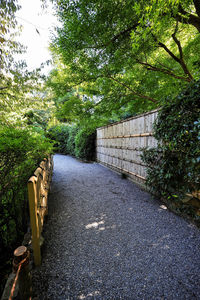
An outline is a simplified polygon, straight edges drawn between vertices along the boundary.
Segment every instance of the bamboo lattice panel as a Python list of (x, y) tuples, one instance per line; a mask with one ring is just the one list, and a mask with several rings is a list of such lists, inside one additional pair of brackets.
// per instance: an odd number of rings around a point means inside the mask
[(158, 110), (155, 110), (148, 113), (141, 115), (116, 123), (103, 127), (97, 129), (97, 160), (98, 162), (114, 169), (123, 173), (126, 173), (139, 183), (144, 183), (146, 176), (146, 170), (140, 156), (142, 152), (142, 148), (146, 147), (151, 148), (157, 146), (157, 140), (152, 136), (153, 130), (153, 124), (158, 114)]

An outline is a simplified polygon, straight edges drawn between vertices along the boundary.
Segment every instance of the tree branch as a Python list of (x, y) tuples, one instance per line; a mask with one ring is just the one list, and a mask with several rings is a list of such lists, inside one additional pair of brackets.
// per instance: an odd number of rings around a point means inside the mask
[(159, 65), (165, 68), (165, 69), (170, 71), (173, 72), (173, 69), (165, 65), (157, 60), (156, 60)]
[(188, 69), (186, 64), (184, 60), (182, 47), (180, 41), (177, 39), (176, 34), (178, 30), (178, 22), (177, 20), (175, 30), (173, 34), (172, 33), (172, 37), (174, 41), (177, 45), (179, 50), (180, 58), (180, 62), (179, 62), (184, 72), (188, 77), (191, 80), (189, 81), (193, 80), (193, 77)]
[(6, 95), (12, 98), (16, 99), (17, 97), (16, 96), (9, 93), (4, 92), (6, 93), (0, 92), (0, 95)]
[(165, 44), (157, 40), (157, 39), (152, 33), (152, 35), (154, 39), (158, 44), (158, 46), (162, 47), (177, 63), (179, 63), (184, 72), (187, 76), (188, 78), (188, 82), (192, 81), (193, 79), (193, 77), (189, 71), (183, 57), (183, 53), (180, 41), (177, 39), (176, 34), (178, 30), (178, 21), (177, 21), (174, 33), (173, 32), (172, 37), (174, 41), (177, 45), (179, 50), (180, 58), (173, 53)]
[(180, 59), (172, 53), (170, 49), (163, 43), (162, 42), (158, 42), (158, 46), (162, 47), (176, 62), (180, 63)]
[(158, 103), (158, 101), (157, 100), (153, 98), (139, 93), (135, 91), (131, 88), (125, 84), (121, 82), (115, 78), (109, 75), (108, 78), (112, 79), (114, 81), (123, 86), (130, 91), (136, 96), (141, 97), (141, 98), (149, 100), (154, 103)]
[(178, 29), (178, 22), (177, 20), (174, 33), (172, 35), (173, 40), (174, 40), (178, 47), (180, 56), (180, 59), (183, 59), (183, 54), (182, 47), (180, 42), (177, 38), (176, 36)]
[(196, 16), (190, 13), (186, 12), (180, 4), (178, 8), (178, 12), (174, 17), (176, 20), (184, 24), (189, 24), (194, 26), (200, 33), (200, 24), (199, 7), (199, 0), (193, 0), (198, 16)]
[(140, 24), (138, 23), (135, 24), (128, 28), (124, 30), (123, 30), (114, 36), (113, 37), (110, 41), (109, 44), (110, 42), (112, 43), (116, 41), (119, 37), (123, 36), (127, 36), (127, 34), (128, 34)]
[(144, 66), (146, 66), (144, 67), (148, 70), (161, 72), (170, 76), (174, 77), (174, 78), (183, 80), (188, 82), (192, 81), (187, 77), (185, 77), (178, 75), (174, 74), (173, 72), (164, 68), (160, 68), (152, 65), (148, 63), (147, 63), (137, 60), (138, 63)]
[(112, 37), (109, 41), (104, 44), (102, 44), (98, 45), (98, 44), (95, 40), (94, 38), (94, 41), (96, 45), (94, 46), (88, 46), (87, 49), (100, 49), (104, 47), (106, 47), (110, 44), (114, 43), (115, 41), (121, 37), (127, 37), (129, 33), (130, 34), (132, 30), (136, 28), (139, 24), (140, 23), (135, 23), (135, 24), (123, 30)]

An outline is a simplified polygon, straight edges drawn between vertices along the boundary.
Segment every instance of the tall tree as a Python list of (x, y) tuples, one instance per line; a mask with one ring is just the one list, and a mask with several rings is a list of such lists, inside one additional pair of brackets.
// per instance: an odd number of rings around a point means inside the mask
[(128, 0), (130, 1), (110, 0), (106, 1), (82, 0), (53, 0), (61, 25), (52, 43), (52, 49), (54, 56), (59, 57), (67, 78), (65, 85), (66, 91), (73, 90), (75, 86), (81, 87), (88, 96), (97, 95), (102, 100), (96, 104), (95, 109), (104, 111), (114, 109), (118, 110), (127, 107), (134, 112), (154, 108), (162, 103), (162, 97), (177, 92), (183, 86), (198, 76), (198, 63), (199, 39), (196, 23), (191, 20), (193, 14), (198, 21), (199, 14), (197, 1), (187, 0), (183, 1), (173, 0), (166, 1), (161, 6), (161, 0), (138, 1)]
[(17, 43), (17, 38), (20, 33), (21, 29), (16, 20), (16, 13), (20, 8), (17, 0), (1, 0), (0, 11), (0, 44), (1, 42), (0, 51), (0, 123), (5, 123), (9, 122), (9, 113), (12, 121), (17, 120), (17, 119), (21, 120), (26, 111), (34, 108), (41, 99), (42, 95), (41, 89), (43, 76), (42, 77), (39, 68), (31, 72), (27, 69), (26, 61), (16, 59), (16, 54), (23, 54), (25, 51), (25, 47), (18, 42)]

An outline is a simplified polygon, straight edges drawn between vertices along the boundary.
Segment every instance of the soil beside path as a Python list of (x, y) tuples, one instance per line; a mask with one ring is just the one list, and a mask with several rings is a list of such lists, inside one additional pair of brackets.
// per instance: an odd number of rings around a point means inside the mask
[(49, 199), (49, 215), (43, 233), (45, 240), (43, 251), (42, 266), (33, 271), (33, 283), (34, 293), (38, 299), (66, 300), (77, 299), (147, 299), (151, 300), (156, 299), (200, 299), (200, 231), (193, 225), (169, 211), (158, 201), (152, 198), (148, 193), (143, 191), (136, 185), (128, 180), (122, 179), (119, 175), (96, 163), (83, 163), (69, 156), (54, 155), (54, 172), (51, 193)]

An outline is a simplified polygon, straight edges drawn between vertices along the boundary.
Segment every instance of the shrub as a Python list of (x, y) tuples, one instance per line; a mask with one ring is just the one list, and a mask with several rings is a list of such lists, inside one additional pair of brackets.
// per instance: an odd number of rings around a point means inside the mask
[(55, 151), (59, 153), (66, 154), (75, 155), (75, 137), (77, 133), (78, 129), (76, 126), (73, 126), (62, 124), (51, 127), (51, 128), (48, 129), (47, 135), (51, 140), (55, 142), (54, 147)]
[(95, 158), (95, 148), (96, 130), (94, 129), (78, 128), (80, 127), (62, 124), (61, 125), (57, 125), (52, 127), (48, 129), (48, 133), (47, 134), (49, 138), (55, 142), (55, 151), (65, 154), (69, 154), (85, 160), (94, 160)]
[(52, 126), (52, 127), (48, 129), (47, 136), (52, 140), (55, 142), (54, 147), (55, 151), (61, 153), (65, 154), (69, 154), (70, 153), (68, 147), (68, 142), (70, 131), (70, 126), (69, 126), (62, 124), (60, 125)]
[(92, 133), (88, 132), (88, 130), (86, 129), (80, 129), (77, 134), (75, 138), (75, 155), (80, 158), (88, 160), (94, 160), (95, 158), (95, 145), (96, 135), (96, 131)]
[(39, 133), (26, 129), (22, 129), (10, 127), (0, 127), (0, 179), (1, 177), (0, 186), (0, 256), (1, 258), (0, 265), (3, 266), (9, 254), (21, 239), (26, 229), (28, 216), (27, 181), (37, 167), (39, 162), (52, 151), (52, 146), (49, 140), (44, 136), (43, 131)]
[(78, 128), (76, 126), (73, 126), (69, 127), (69, 136), (67, 144), (67, 149), (68, 147), (69, 154), (74, 156), (76, 155), (75, 152), (75, 138), (78, 131)]
[(186, 90), (181, 93), (174, 99), (170, 100), (164, 105), (159, 113), (157, 120), (154, 126), (154, 136), (160, 142), (157, 148), (144, 150), (142, 158), (148, 168), (147, 171), (147, 184), (153, 192), (167, 199), (179, 200), (184, 198), (186, 193), (191, 193), (199, 188), (200, 178), (200, 138), (199, 134), (200, 130), (200, 81), (197, 81), (188, 86)]

